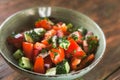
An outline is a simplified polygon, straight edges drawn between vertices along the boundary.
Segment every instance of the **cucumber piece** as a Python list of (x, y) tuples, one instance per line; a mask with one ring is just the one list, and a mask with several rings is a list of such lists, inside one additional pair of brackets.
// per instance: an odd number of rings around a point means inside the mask
[(28, 31), (24, 32), (24, 36), (26, 41), (29, 42), (33, 43), (39, 41), (41, 37), (42, 38), (43, 37), (45, 32), (47, 32), (42, 28), (38, 28)]
[(56, 75), (56, 67), (52, 67), (54, 68), (51, 68), (47, 70), (45, 75)]
[(35, 43), (32, 32), (27, 31), (25, 32), (24, 33), (25, 41), (33, 43), (34, 41)]
[(67, 60), (62, 61), (64, 62), (59, 63), (56, 67), (56, 74), (64, 74), (69, 73), (70, 69), (70, 66)]
[(25, 69), (31, 70), (32, 69), (32, 65), (29, 59), (30, 58), (25, 57), (21, 57), (23, 58), (19, 59), (19, 66)]
[(15, 52), (13, 55), (13, 57), (17, 60), (24, 56), (23, 52), (21, 52), (23, 51), (19, 49), (16, 51)]

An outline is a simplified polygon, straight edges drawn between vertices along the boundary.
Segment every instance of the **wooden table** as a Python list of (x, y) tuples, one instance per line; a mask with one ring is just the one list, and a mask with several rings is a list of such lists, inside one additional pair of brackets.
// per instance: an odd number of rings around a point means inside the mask
[[(0, 0), (0, 24), (9, 16), (18, 11), (21, 10), (32, 7), (39, 6), (59, 6), (73, 9), (83, 13), (90, 17), (92, 19), (99, 24), (105, 34), (107, 43), (106, 51), (103, 58), (99, 64), (87, 74), (84, 77), (83, 75), (83, 80), (120, 80), (120, 0)], [(29, 78), (25, 77), (22, 76), (8, 66), (2, 57), (0, 55), (0, 80), (30, 80)], [(1, 44), (0, 46), (2, 46)]]

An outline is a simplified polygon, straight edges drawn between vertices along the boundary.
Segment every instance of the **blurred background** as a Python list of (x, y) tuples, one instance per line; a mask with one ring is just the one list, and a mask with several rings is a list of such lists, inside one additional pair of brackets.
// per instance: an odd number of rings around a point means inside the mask
[[(63, 7), (75, 10), (82, 13), (86, 15), (95, 21), (101, 28), (105, 34), (107, 44), (106, 51), (103, 58), (100, 62), (95, 68), (80, 79), (75, 79), (78, 80), (120, 80), (120, 0), (0, 0), (0, 24), (8, 17), (14, 13), (24, 9), (30, 8), (38, 6), (56, 6)], [(30, 80), (29, 78), (25, 77), (22, 76), (9, 67), (1, 56), (0, 57), (0, 80)], [(1, 44), (0, 46), (2, 46)]]

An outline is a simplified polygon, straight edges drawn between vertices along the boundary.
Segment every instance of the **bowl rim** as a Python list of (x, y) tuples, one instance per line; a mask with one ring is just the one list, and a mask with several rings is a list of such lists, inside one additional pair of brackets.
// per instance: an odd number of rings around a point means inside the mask
[(75, 10), (62, 7), (57, 7), (53, 6), (55, 7), (45, 6), (38, 6), (36, 7), (29, 8), (22, 10), (21, 10), (13, 14), (6, 19), (0, 26), (0, 32), (2, 28), (7, 21), (9, 21), (9, 19), (10, 19), (16, 15), (21, 13), (22, 12), (29, 10), (36, 9), (43, 7), (48, 8), (46, 7), (50, 7), (52, 9), (56, 8), (57, 9), (63, 9), (69, 11), (70, 11), (74, 14), (78, 14), (79, 15), (80, 14), (88, 19), (93, 23), (91, 24), (94, 24), (100, 32), (103, 38), (103, 42), (104, 46), (102, 47), (104, 47), (100, 56), (88, 66), (80, 70), (73, 72), (71, 72), (67, 74), (61, 74), (51, 75), (47, 75), (39, 73), (38, 73), (24, 69), (15, 64), (7, 58), (4, 54), (0, 48), (0, 53), (6, 62), (10, 63), (10, 64), (21, 71), (25, 71), (23, 72), (27, 73), (40, 76), (49, 77), (61, 77), (71, 75), (77, 74), (85, 70), (89, 70), (90, 67), (91, 69), (97, 65), (97, 64), (102, 58), (104, 54), (106, 47), (106, 39), (104, 34), (102, 30), (98, 25), (99, 24), (95, 24), (97, 23), (84, 14), (78, 11), (75, 11)]

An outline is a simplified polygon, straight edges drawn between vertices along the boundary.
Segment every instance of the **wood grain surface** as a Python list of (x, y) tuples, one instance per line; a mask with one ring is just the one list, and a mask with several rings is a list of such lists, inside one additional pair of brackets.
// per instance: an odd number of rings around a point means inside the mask
[[(72, 9), (85, 14), (95, 21), (97, 23), (98, 23), (103, 31), (106, 37), (107, 47), (106, 46), (106, 51), (103, 57), (103, 58), (97, 66), (84, 76), (83, 75), (83, 80), (120, 80), (120, 0), (0, 0), (0, 24), (9, 16), (18, 11), (29, 8), (39, 6), (58, 6)], [(25, 77), (22, 76), (8, 66), (2, 57), (0, 55), (0, 80), (30, 80), (29, 78)]]

